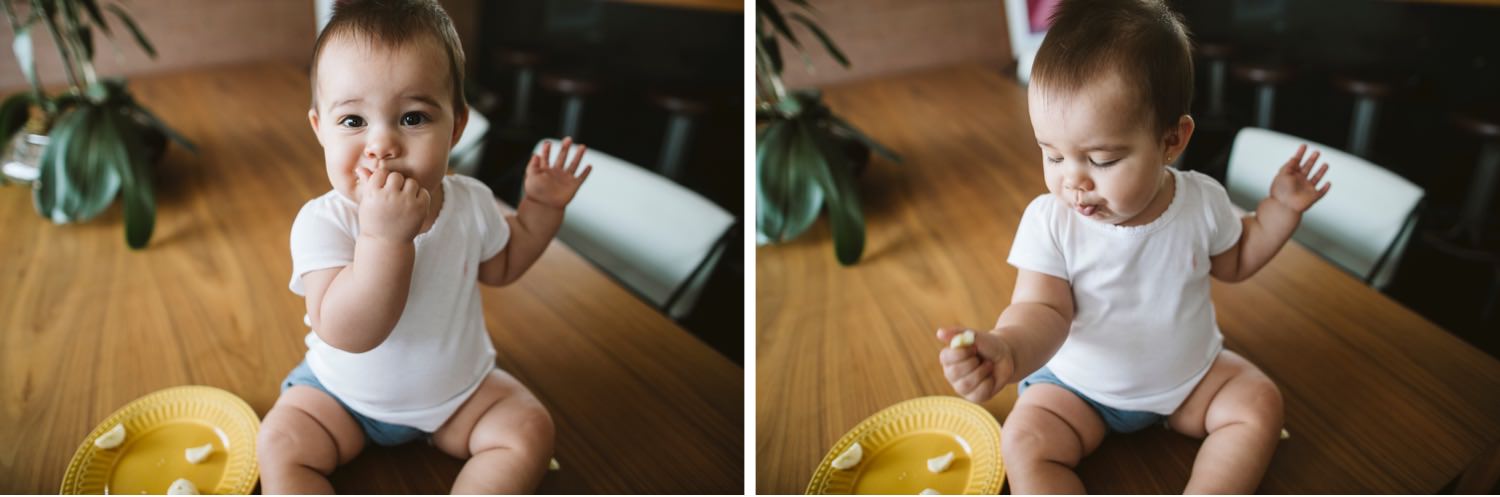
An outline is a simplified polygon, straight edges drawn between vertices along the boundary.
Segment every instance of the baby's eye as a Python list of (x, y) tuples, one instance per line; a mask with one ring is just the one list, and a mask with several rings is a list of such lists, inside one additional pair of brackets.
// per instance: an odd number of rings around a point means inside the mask
[(1063, 158), (1059, 157), (1055, 158), (1051, 157), (1045, 157), (1046, 160), (1051, 163), (1061, 163), (1063, 159)]
[(366, 125), (362, 117), (350, 115), (352, 116), (345, 116), (338, 121), (338, 125), (342, 127), (353, 128), (359, 128)]
[(1102, 162), (1097, 162), (1090, 158), (1090, 163), (1097, 167), (1108, 167), (1117, 163), (1122, 159), (1118, 159)]
[(401, 119), (401, 124), (407, 126), (416, 126), (427, 123), (430, 119), (427, 115), (419, 112), (410, 112), (403, 115)]

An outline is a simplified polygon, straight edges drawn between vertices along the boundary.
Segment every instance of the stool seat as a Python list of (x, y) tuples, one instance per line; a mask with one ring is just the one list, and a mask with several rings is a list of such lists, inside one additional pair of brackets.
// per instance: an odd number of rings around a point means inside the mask
[(1289, 65), (1272, 62), (1241, 62), (1233, 65), (1232, 71), (1238, 78), (1260, 84), (1277, 84), (1288, 81), (1295, 75), (1295, 71)]
[(1462, 111), (1454, 112), (1451, 116), (1453, 123), (1461, 130), (1484, 139), (1493, 139), (1500, 138), (1500, 112), (1485, 108), (1472, 111)]
[(1233, 55), (1235, 49), (1235, 45), (1227, 42), (1213, 41), (1202, 41), (1195, 46), (1198, 53), (1207, 58), (1227, 58)]
[(539, 65), (545, 60), (545, 56), (541, 51), (518, 47), (498, 47), (494, 53), (494, 58), (495, 62), (501, 65), (520, 67), (533, 67)]
[(542, 74), (540, 82), (545, 89), (572, 96), (586, 96), (597, 92), (600, 87), (599, 83), (595, 80), (586, 76), (553, 72)]
[(1366, 74), (1344, 74), (1333, 77), (1332, 84), (1337, 88), (1356, 96), (1380, 99), (1387, 97), (1394, 93), (1395, 85), (1389, 82), (1389, 78), (1383, 76)]
[(659, 91), (653, 91), (649, 95), (652, 102), (659, 107), (671, 113), (693, 115), (704, 113), (708, 106), (705, 100), (696, 96), (682, 93)]

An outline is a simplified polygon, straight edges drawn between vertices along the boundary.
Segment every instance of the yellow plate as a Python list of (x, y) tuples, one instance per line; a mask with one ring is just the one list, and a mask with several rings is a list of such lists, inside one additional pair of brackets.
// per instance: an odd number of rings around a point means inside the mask
[[(258, 478), (255, 445), (260, 420), (248, 404), (230, 392), (208, 386), (184, 386), (160, 390), (137, 399), (114, 412), (96, 427), (80, 445), (65, 473), (60, 494), (164, 494), (175, 479), (188, 478), (203, 494), (250, 494)], [(98, 449), (94, 440), (117, 424), (123, 424), (127, 433), (125, 441), (114, 449)], [(190, 464), (184, 457), (185, 449), (212, 443), (215, 450), (200, 464)]]
[[(1004, 477), (1004, 468), (1000, 450), (1000, 425), (993, 415), (977, 405), (956, 397), (934, 396), (910, 400), (894, 405), (867, 418), (842, 437), (821, 461), (807, 489), (806, 494), (916, 494), (929, 487), (943, 494), (999, 494)], [(864, 454), (858, 465), (848, 470), (835, 470), (830, 463), (856, 442), (860, 443)], [(936, 474), (928, 470), (926, 461), (950, 451), (956, 456), (946, 471)]]

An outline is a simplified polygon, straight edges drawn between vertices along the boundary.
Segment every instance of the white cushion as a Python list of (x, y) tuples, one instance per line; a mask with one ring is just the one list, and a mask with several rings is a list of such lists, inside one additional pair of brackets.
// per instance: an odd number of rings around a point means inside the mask
[[(1246, 210), (1253, 210), (1269, 193), (1273, 177), (1301, 144), (1308, 144), (1308, 153), (1322, 151), (1318, 164), (1328, 163), (1329, 169), (1322, 181), (1333, 183), (1328, 194), (1305, 213), (1294, 239), (1378, 288), (1384, 288), (1389, 282), (1410, 236), (1414, 210), (1425, 193), (1421, 188), (1401, 177), (1364, 159), (1328, 146), (1266, 129), (1247, 127), (1239, 131), (1233, 144), (1227, 169), (1227, 188), (1233, 202)], [(1371, 274), (1380, 258), (1391, 247), (1390, 257), (1377, 274)]]
[(449, 166), (457, 173), (469, 176), (474, 176), (478, 169), (480, 156), (483, 148), (485, 136), (489, 128), (489, 120), (481, 113), (470, 106), (468, 122), (458, 141), (450, 151)]
[[(567, 209), (559, 239), (601, 267), (660, 308), (706, 256), (735, 220), (730, 213), (702, 196), (651, 171), (590, 147), (580, 165), (593, 165), (593, 171)], [(705, 270), (689, 286), (668, 314), (675, 318), (687, 316), (710, 272)], [(560, 147), (558, 140), (546, 139), (536, 145), (534, 154), (540, 155), (542, 143), (552, 142), (553, 162)], [(715, 253), (709, 268), (721, 254)]]

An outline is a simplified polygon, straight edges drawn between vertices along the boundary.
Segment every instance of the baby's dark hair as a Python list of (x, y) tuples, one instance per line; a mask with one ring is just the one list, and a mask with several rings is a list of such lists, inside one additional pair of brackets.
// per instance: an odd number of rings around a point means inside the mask
[(1049, 95), (1075, 91), (1109, 73), (1118, 74), (1126, 85), (1136, 89), (1139, 100), (1154, 116), (1153, 122), (1159, 135), (1176, 126), (1180, 116), (1188, 114), (1194, 91), (1194, 77), (1190, 37), (1181, 17), (1160, 0), (1062, 0), (1053, 14), (1052, 21), (1032, 66), (1031, 82)]
[(331, 18), (316, 41), (312, 60), (311, 77), (313, 88), (313, 108), (316, 109), (318, 63), (325, 45), (336, 37), (352, 37), (375, 46), (400, 47), (424, 36), (431, 36), (443, 46), (447, 54), (452, 88), (452, 101), (456, 113), (463, 111), (466, 104), (463, 90), (465, 57), (455, 28), (450, 18), (436, 0), (340, 0), (335, 3)]

